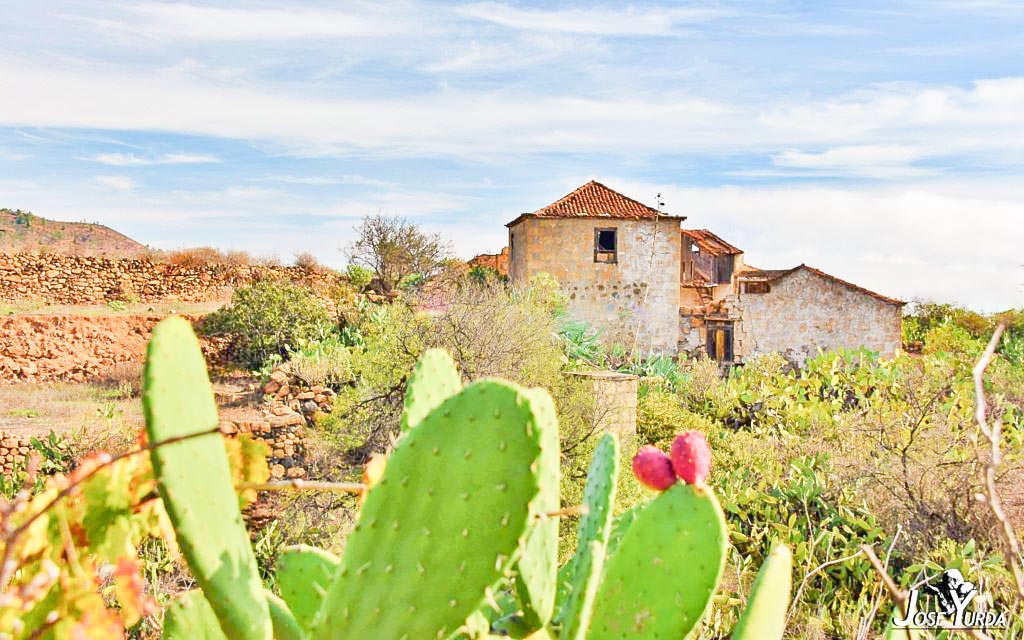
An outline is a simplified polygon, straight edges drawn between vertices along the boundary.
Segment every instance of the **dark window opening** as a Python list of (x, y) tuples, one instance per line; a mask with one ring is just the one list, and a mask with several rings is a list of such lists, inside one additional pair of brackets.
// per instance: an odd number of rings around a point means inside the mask
[(617, 263), (617, 228), (599, 228), (595, 230), (595, 236), (594, 261), (605, 263)]
[(769, 283), (765, 282), (746, 282), (743, 286), (743, 292), (749, 294), (765, 294), (770, 292), (771, 288)]
[(720, 363), (733, 361), (733, 324), (730, 322), (708, 322), (707, 327), (706, 349), (709, 357), (714, 360)]
[(717, 284), (728, 284), (731, 280), (733, 274), (734, 260), (733, 254), (715, 257), (714, 268), (714, 279)]

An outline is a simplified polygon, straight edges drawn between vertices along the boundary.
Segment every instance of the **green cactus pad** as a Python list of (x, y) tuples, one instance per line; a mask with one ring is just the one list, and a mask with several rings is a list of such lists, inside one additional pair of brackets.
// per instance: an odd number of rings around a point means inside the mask
[(602, 580), (606, 546), (598, 541), (591, 541), (587, 546), (587, 553), (579, 555), (575, 568), (576, 576), (563, 621), (560, 637), (564, 640), (586, 640), (591, 619), (594, 601)]
[(277, 582), (281, 595), (299, 624), (306, 631), (311, 630), (327, 590), (330, 586), (341, 561), (336, 555), (318, 548), (304, 545), (299, 545), (286, 548), (279, 554), (275, 568)]
[[(272, 637), (271, 620), (257, 566), (241, 516), (223, 441), (219, 434), (213, 433), (153, 449), (150, 454), (160, 492), (183, 554), (227, 636), (240, 640), (265, 640)], [(173, 316), (162, 321), (155, 327), (148, 347), (142, 397), (149, 440), (155, 442), (210, 430), (218, 425), (217, 410), (200, 347), (189, 323), (181, 317)]]
[(769, 553), (755, 580), (746, 607), (734, 629), (732, 636), (732, 640), (780, 640), (784, 634), (786, 616), (790, 601), (792, 565), (792, 555), (789, 548), (782, 544), (776, 544)]
[(286, 603), (278, 596), (268, 591), (266, 595), (273, 627), (273, 636), (275, 640), (304, 640), (306, 636), (305, 632), (296, 619)]
[(341, 567), (325, 599), (313, 633), (314, 638), (397, 640), (426, 640), (444, 637), (453, 632), (483, 603), (485, 592), (510, 566), (529, 522), (529, 505), (538, 492), (537, 467), (542, 433), (532, 411), (534, 404), (521, 388), (502, 381), (478, 381), (445, 401), (404, 436), (390, 456), (383, 478), (369, 493), (356, 527), (348, 539)]
[(623, 512), (613, 518), (610, 533), (608, 540), (606, 555), (609, 557), (613, 556), (617, 551), (623, 538), (629, 530), (639, 513), (646, 507), (646, 503), (641, 503)]
[(220, 627), (216, 615), (200, 590), (192, 590), (175, 599), (167, 606), (164, 616), (162, 635), (163, 640), (228, 640)]
[(559, 518), (542, 515), (559, 510), (560, 498), (559, 474), (560, 456), (560, 445), (556, 412), (552, 399), (546, 391), (539, 389), (531, 389), (526, 392), (538, 426), (541, 431), (541, 452), (538, 462), (538, 477), (540, 489), (531, 506), (533, 516), (517, 566), (517, 590), (529, 625), (539, 629), (550, 621), (554, 609), (557, 584)]
[[(610, 533), (618, 472), (618, 445), (616, 437), (607, 432), (599, 441), (593, 453), (585, 488), (583, 502), (587, 512), (580, 518), (578, 529), (578, 543), (577, 552), (569, 562), (568, 576), (569, 590), (559, 617), (563, 627), (563, 635), (567, 638), (573, 638), (581, 627), (580, 617), (584, 609), (590, 609), (595, 591), (595, 572), (600, 573)], [(596, 548), (601, 557), (597, 562), (591, 556)]]
[(609, 640), (685, 638), (699, 623), (712, 599), (723, 571), (728, 542), (726, 523), (717, 500), (710, 489), (678, 484), (659, 495), (638, 513), (623, 538), (616, 554), (607, 560), (604, 579), (595, 600), (587, 640)]
[(408, 379), (400, 425), (402, 433), (418, 424), (435, 408), (462, 388), (462, 381), (454, 362), (448, 353), (442, 349), (428, 349), (420, 358)]

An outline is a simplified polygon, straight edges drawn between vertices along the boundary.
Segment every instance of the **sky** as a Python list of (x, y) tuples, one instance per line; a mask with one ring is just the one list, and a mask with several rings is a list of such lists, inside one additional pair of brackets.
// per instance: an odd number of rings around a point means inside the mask
[(504, 224), (594, 179), (652, 206), (660, 192), (666, 213), (687, 216), (686, 227), (710, 229), (745, 250), (748, 264), (779, 269), (805, 263), (891, 296), (954, 301), (987, 311), (1024, 306), (1024, 6), (1021, 0), (758, 1), (600, 3), (388, 0), (344, 2), (125, 2), (114, 0), (0, 0), (0, 207), (27, 209), (47, 218), (104, 223), (156, 249), (206, 245), (290, 258), (308, 249), (326, 264), (341, 266), (356, 223), (367, 214), (401, 215), (450, 239), (460, 257), (500, 250), (507, 238)]

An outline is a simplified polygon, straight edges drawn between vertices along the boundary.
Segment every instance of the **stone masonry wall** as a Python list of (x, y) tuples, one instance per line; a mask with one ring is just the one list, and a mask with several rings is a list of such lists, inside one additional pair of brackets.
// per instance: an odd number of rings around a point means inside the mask
[(0, 254), (0, 301), (37, 300), (53, 304), (100, 304), (116, 300), (137, 300), (141, 302), (197, 302), (221, 299), (229, 295), (232, 288), (265, 279), (286, 279), (311, 285), (315, 288), (329, 286), (337, 276), (330, 272), (315, 272), (293, 267), (210, 264), (198, 265), (178, 265), (154, 262), (144, 259), (110, 259), (101, 257), (73, 256), (53, 254)]
[(817, 353), (817, 349), (827, 350), (841, 347), (850, 348), (865, 347), (886, 356), (893, 356), (901, 348), (901, 306), (887, 303), (807, 271), (801, 270), (772, 282), (770, 292), (763, 294), (737, 293), (736, 303), (740, 317), (735, 336), (735, 352), (743, 357), (775, 351), (800, 364)]
[[(510, 230), (514, 247), (510, 267), (510, 277), (515, 284), (526, 284), (534, 274), (545, 272), (557, 279), (563, 292), (568, 296), (571, 315), (601, 330), (603, 342), (633, 347), (635, 336), (638, 350), (645, 353), (676, 354), (678, 334), (680, 241), (678, 220), (648, 221), (586, 218), (576, 219), (550, 219), (526, 218)], [(617, 227), (617, 264), (594, 263), (594, 229)]]

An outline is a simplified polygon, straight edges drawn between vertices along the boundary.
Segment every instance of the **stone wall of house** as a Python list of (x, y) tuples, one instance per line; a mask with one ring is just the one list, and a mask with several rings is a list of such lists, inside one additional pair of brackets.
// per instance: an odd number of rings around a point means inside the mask
[[(678, 220), (668, 219), (658, 221), (582, 218), (578, 219), (526, 218), (509, 230), (511, 246), (510, 277), (516, 284), (525, 284), (533, 274), (545, 272), (556, 278), (569, 300), (570, 314), (601, 330), (603, 342), (632, 347), (635, 339), (638, 350), (645, 353), (676, 354), (678, 334), (680, 241)], [(594, 259), (595, 228), (617, 228), (617, 264), (596, 263)]]
[(888, 303), (805, 270), (801, 270), (772, 282), (770, 291), (764, 294), (738, 293), (734, 299), (740, 320), (735, 331), (735, 353), (742, 357), (776, 351), (795, 363), (801, 363), (821, 350), (865, 347), (886, 356), (894, 355), (900, 349), (902, 309), (899, 305)]
[(258, 280), (285, 279), (310, 285), (315, 289), (327, 289), (339, 277), (331, 271), (310, 271), (296, 267), (212, 264), (173, 264), (154, 262), (146, 259), (94, 257), (28, 253), (14, 254), (0, 253), (0, 301), (32, 300), (53, 304), (101, 304), (117, 300), (147, 302), (197, 302), (222, 299), (230, 295), (232, 289)]

